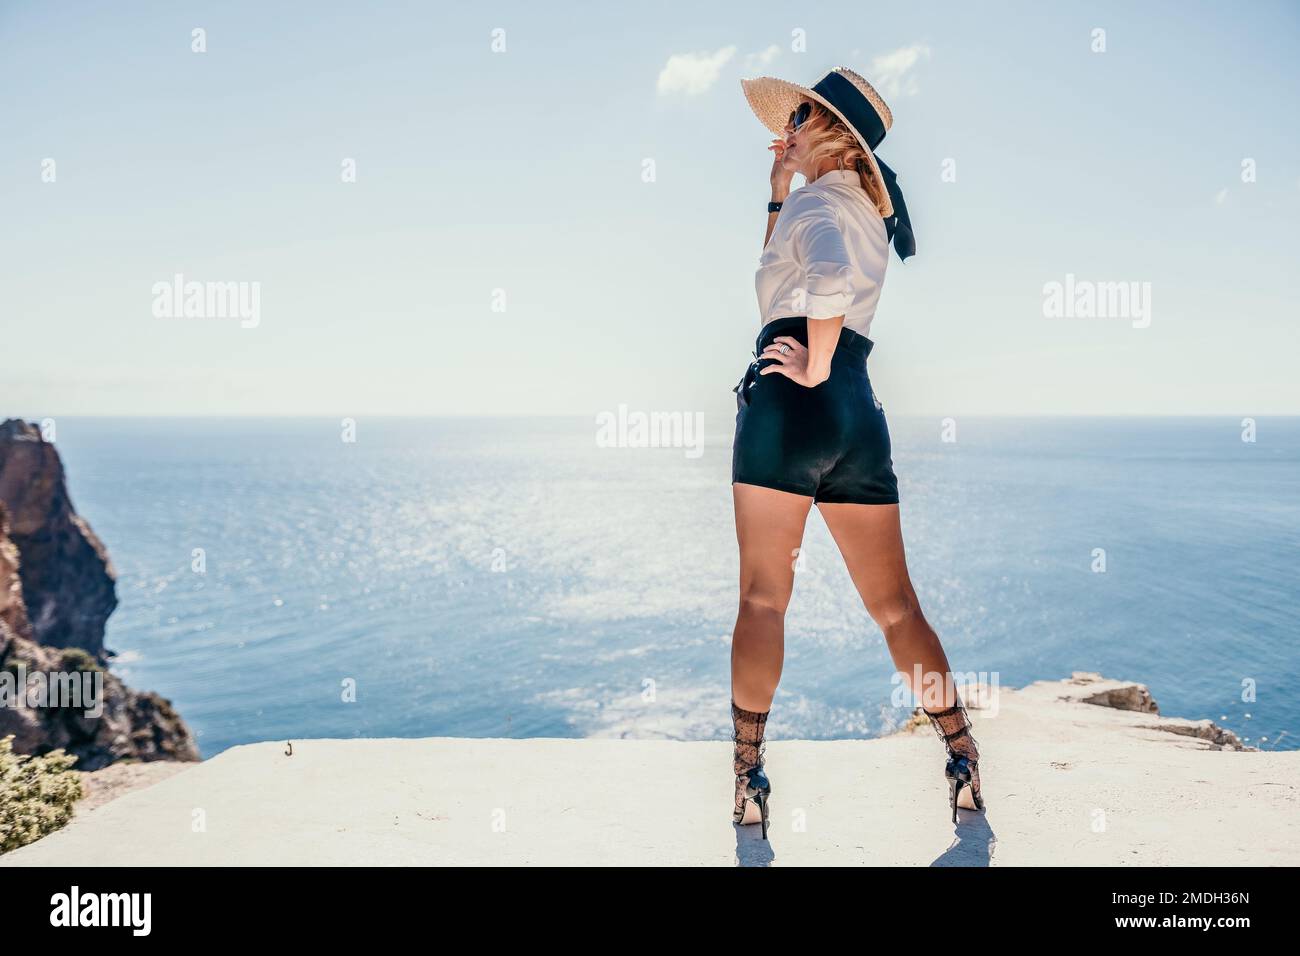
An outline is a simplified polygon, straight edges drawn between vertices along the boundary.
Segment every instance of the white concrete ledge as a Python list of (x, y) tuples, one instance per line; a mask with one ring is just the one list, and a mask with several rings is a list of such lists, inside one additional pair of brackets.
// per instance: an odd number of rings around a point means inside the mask
[(989, 709), (971, 711), (982, 755), (986, 813), (961, 811), (957, 828), (949, 820), (941, 743), (928, 727), (882, 739), (822, 742), (771, 741), (767, 761), (774, 787), (771, 841), (764, 845), (756, 827), (732, 827), (730, 743), (591, 739), (328, 739), (295, 741), (289, 757), (283, 741), (244, 745), (82, 814), (63, 830), (0, 858), (0, 865), (493, 865), (497, 864), (856, 865), (1296, 865), (1300, 856), (1300, 752), (1233, 752), (1199, 737), (1166, 731), (1185, 722), (1086, 703), (1075, 680), (1001, 691)]

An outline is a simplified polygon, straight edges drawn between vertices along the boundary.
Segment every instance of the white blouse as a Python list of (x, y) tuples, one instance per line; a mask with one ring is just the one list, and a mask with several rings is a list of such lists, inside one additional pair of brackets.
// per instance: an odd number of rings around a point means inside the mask
[(885, 223), (861, 186), (858, 174), (851, 170), (832, 170), (791, 193), (781, 207), (770, 239), (759, 260), (755, 281), (762, 325), (779, 317), (802, 316), (815, 319), (845, 315), (843, 326), (866, 336), (874, 316), (888, 261), (889, 243)]

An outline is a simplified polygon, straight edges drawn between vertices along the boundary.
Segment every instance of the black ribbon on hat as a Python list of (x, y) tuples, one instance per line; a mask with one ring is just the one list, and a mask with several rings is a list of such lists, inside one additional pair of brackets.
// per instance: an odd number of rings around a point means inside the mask
[(894, 171), (877, 156), (876, 160), (892, 203), (894, 215), (885, 219), (888, 236), (892, 240), (900, 261), (916, 254), (916, 250), (913, 232), (905, 202)]
[(901, 261), (915, 254), (915, 240), (908, 212), (895, 172), (874, 152), (887, 133), (882, 119), (865, 95), (849, 80), (840, 73), (831, 71), (810, 89), (835, 107), (863, 138), (869, 146), (879, 168), (893, 207), (893, 215), (884, 220), (888, 235)]

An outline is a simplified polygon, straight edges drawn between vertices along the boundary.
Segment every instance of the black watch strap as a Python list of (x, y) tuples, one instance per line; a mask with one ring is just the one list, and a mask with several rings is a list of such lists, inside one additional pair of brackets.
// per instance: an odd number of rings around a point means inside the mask
[(782, 207), (783, 203), (775, 201), (769, 201), (767, 208), (768, 213), (774, 213), (779, 212)]

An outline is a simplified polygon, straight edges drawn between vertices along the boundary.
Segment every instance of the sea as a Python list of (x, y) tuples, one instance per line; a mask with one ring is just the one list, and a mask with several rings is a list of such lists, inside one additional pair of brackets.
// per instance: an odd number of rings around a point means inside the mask
[[(658, 448), (592, 417), (418, 419), (58, 418), (56, 436), (74, 504), (106, 544), (117, 574), (118, 606), (106, 629), (115, 669), (129, 684), (170, 698), (197, 736), (204, 758), (247, 742), (325, 737), (600, 737), (726, 739), (730, 732), (729, 659), (738, 572), (730, 483), (731, 421), (711, 421), (693, 438)], [(924, 610), (943, 641), (954, 670), (1009, 688), (1089, 671), (1146, 684), (1164, 715), (1213, 720), (1266, 750), (1300, 747), (1300, 418), (891, 418), (908, 564)], [(864, 609), (816, 510), (810, 516), (787, 624), (785, 668), (768, 727), (769, 738), (857, 738), (887, 734), (907, 718), (912, 703), (897, 680), (882, 634)]]

